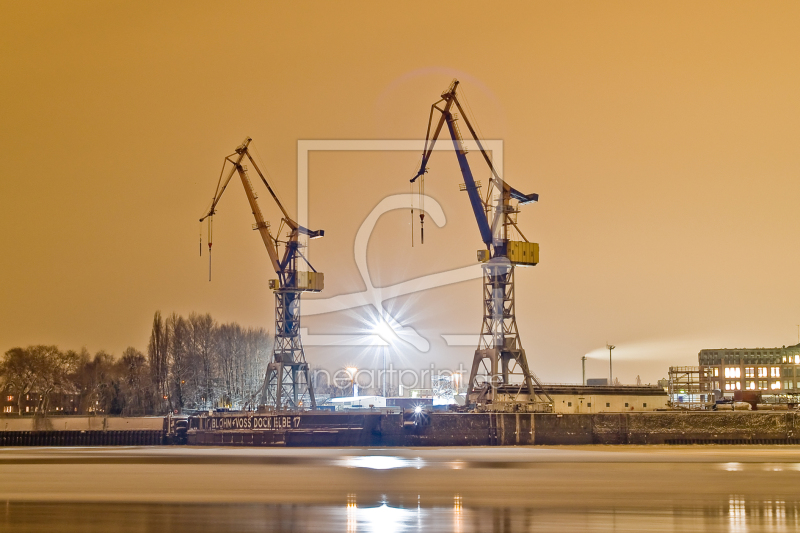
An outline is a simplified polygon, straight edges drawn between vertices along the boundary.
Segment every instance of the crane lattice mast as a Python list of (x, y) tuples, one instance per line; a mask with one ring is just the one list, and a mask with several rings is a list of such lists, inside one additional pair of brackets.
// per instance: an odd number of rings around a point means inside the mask
[[(411, 179), (412, 183), (419, 181), (421, 187), (434, 146), (444, 125), (448, 128), (464, 181), (459, 188), (467, 193), (485, 249), (478, 250), (477, 257), (483, 268), (483, 319), (479, 343), (475, 353), (467, 386), (467, 404), (486, 409), (497, 410), (524, 405), (526, 409), (552, 410), (552, 400), (534, 373), (530, 370), (520, 337), (515, 316), (515, 266), (535, 266), (539, 259), (539, 245), (527, 240), (517, 225), (518, 206), (538, 201), (538, 194), (524, 194), (510, 186), (500, 177), (461, 105), (456, 94), (459, 81), (454, 79), (449, 87), (431, 107), (425, 144), (419, 172)], [(491, 172), (485, 196), (481, 195), (482, 184), (474, 179), (467, 157), (467, 148), (458, 126), (459, 112)], [(435, 111), (441, 115), (433, 130)], [(522, 240), (514, 240), (509, 237), (517, 233)], [(424, 221), (420, 213), (421, 226)]]
[[(227, 156), (210, 209), (200, 221), (209, 219), (209, 256), (212, 245), (210, 231), (217, 205), (234, 173), (239, 174), (255, 220), (252, 229), (258, 231), (266, 248), (277, 279), (269, 280), (269, 286), (275, 293), (275, 341), (262, 388), (262, 403), (277, 410), (287, 409), (316, 408), (316, 401), (300, 335), (300, 298), (302, 292), (318, 292), (323, 289), (324, 275), (315, 270), (302, 254), (299, 236), (305, 235), (312, 239), (324, 236), (324, 230), (310, 230), (301, 226), (291, 218), (249, 152), (251, 140), (249, 136), (236, 150), (234, 154)], [(247, 173), (248, 169), (242, 163), (246, 157), (256, 171), (283, 215), (279, 228), (273, 236), (269, 223), (265, 219), (257, 202), (257, 196)], [(289, 231), (283, 239), (279, 237), (284, 226)], [(310, 270), (300, 270), (303, 261)], [(230, 162), (231, 168), (225, 176), (225, 169)]]

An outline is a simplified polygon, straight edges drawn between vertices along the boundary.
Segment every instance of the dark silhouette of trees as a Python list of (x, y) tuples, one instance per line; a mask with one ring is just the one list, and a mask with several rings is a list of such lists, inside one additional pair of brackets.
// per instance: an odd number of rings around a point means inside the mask
[(212, 409), (218, 407), (249, 410), (257, 406), (273, 341), (265, 329), (257, 328), (243, 328), (235, 323), (219, 325), (210, 315), (193, 313), (185, 318), (174, 313), (164, 319), (159, 311), (154, 316), (146, 355), (133, 347), (127, 348), (118, 359), (102, 350), (92, 356), (86, 349), (79, 351), (63, 351), (54, 346), (41, 345), (24, 348), (15, 347), (7, 351), (0, 362), (0, 389), (16, 397), (18, 413), (23, 414), (35, 399), (36, 404), (32, 410), (43, 414), (59, 411), (80, 414), (100, 413), (129, 415), (162, 414), (175, 411)]
[(148, 356), (151, 378), (153, 398), (153, 404), (157, 411), (163, 411), (167, 404), (168, 395), (167, 394), (168, 364), (168, 357), (169, 337), (167, 329), (162, 319), (160, 311), (156, 311), (154, 316), (150, 339), (148, 347)]
[(29, 350), (21, 348), (12, 348), (5, 353), (3, 362), (0, 365), (0, 383), (2, 383), (4, 389), (15, 395), (17, 399), (18, 413), (23, 414), (23, 398), (28, 394), (33, 391), (37, 383), (39, 370), (37, 361), (29, 355)]
[(143, 353), (130, 346), (124, 352), (117, 364), (121, 378), (121, 395), (123, 399), (122, 414), (130, 416), (144, 415), (153, 412), (150, 375), (147, 360)]
[(195, 403), (203, 409), (213, 408), (215, 369), (216, 371), (217, 337), (218, 326), (209, 314), (201, 314), (192, 313), (187, 320), (190, 333), (193, 354), (199, 362), (195, 376)]
[(51, 345), (37, 345), (24, 348), (13, 348), (7, 351), (0, 366), (0, 381), (4, 389), (11, 391), (17, 398), (18, 413), (24, 413), (23, 403), (33, 392), (38, 400), (37, 411), (48, 412), (50, 398), (55, 394), (74, 394), (77, 390), (73, 378), (80, 365), (80, 355), (73, 351), (64, 352)]

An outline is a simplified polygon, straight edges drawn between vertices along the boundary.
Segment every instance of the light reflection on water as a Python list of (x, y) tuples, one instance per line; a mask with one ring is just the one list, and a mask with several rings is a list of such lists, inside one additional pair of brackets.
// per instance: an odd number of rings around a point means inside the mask
[(343, 466), (347, 468), (363, 468), (377, 470), (386, 470), (400, 468), (410, 468), (421, 469), (426, 463), (420, 458), (409, 459), (395, 456), (371, 455), (361, 455), (359, 456), (349, 456), (333, 463), (338, 466)]
[(743, 533), (800, 531), (800, 500), (788, 502), (780, 499), (750, 501), (743, 495), (732, 495), (721, 503), (691, 506), (667, 504), (659, 508), (644, 509), (612, 507), (517, 508), (513, 507), (469, 506), (458, 493), (454, 495), (451, 506), (426, 506), (421, 502), (407, 506), (387, 501), (359, 504), (356, 494), (348, 494), (344, 505), (195, 504), (47, 503), (5, 502), (0, 509), (0, 531), (30, 532), (37, 531), (71, 532), (116, 531), (154, 532), (159, 531), (196, 532), (225, 531), (249, 532), (264, 531), (375, 533), (428, 532), (485, 533), (564, 531), (635, 531), (644, 530), (658, 532), (699, 531)]

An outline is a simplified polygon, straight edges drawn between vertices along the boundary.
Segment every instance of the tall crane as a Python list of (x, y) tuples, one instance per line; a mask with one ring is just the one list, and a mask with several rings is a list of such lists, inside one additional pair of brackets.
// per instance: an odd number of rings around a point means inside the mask
[[(248, 136), (232, 155), (226, 156), (210, 209), (200, 222), (208, 218), (209, 230), (208, 245), (210, 254), (212, 244), (211, 233), (213, 216), (220, 200), (234, 173), (238, 173), (255, 219), (252, 229), (258, 231), (266, 248), (277, 279), (269, 280), (269, 286), (275, 293), (275, 340), (262, 389), (262, 401), (277, 410), (284, 409), (316, 408), (316, 402), (300, 335), (300, 297), (302, 292), (318, 292), (323, 289), (324, 275), (313, 268), (301, 251), (299, 236), (304, 235), (314, 239), (324, 236), (324, 230), (311, 230), (299, 225), (289, 215), (251, 155), (249, 148), (251, 140)], [(270, 223), (265, 220), (257, 202), (257, 196), (248, 175), (248, 169), (242, 163), (246, 157), (256, 171), (283, 215), (277, 231), (273, 235), (270, 230)], [(310, 271), (297, 269), (303, 261)], [(285, 228), (288, 233), (281, 239), (281, 233)], [(230, 169), (224, 173), (230, 162)]]
[[(464, 181), (459, 190), (466, 192), (485, 248), (478, 251), (477, 257), (483, 268), (483, 319), (479, 343), (475, 353), (467, 386), (467, 404), (490, 410), (513, 408), (540, 410), (552, 410), (552, 400), (534, 373), (530, 370), (515, 319), (515, 266), (535, 266), (539, 261), (539, 245), (528, 241), (516, 225), (520, 206), (538, 201), (538, 193), (524, 194), (512, 187), (498, 175), (489, 153), (485, 149), (462, 107), (456, 93), (460, 81), (454, 79), (449, 87), (431, 107), (420, 169), (410, 182), (419, 182), (420, 191), (424, 190), (424, 177), (428, 170), (427, 165), (443, 125), (447, 125)], [(485, 196), (481, 194), (482, 183), (474, 179), (467, 157), (468, 150), (458, 127), (459, 112), (491, 172)], [(424, 215), (420, 212), (420, 231), (423, 239)], [(433, 130), (435, 111), (440, 115)]]

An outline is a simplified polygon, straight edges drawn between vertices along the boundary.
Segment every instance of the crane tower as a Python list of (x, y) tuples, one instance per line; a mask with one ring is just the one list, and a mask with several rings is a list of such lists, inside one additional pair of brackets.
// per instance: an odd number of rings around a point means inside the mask
[[(300, 234), (313, 239), (324, 236), (324, 230), (310, 230), (300, 225), (291, 218), (249, 152), (251, 140), (248, 136), (233, 154), (226, 157), (217, 187), (209, 211), (199, 221), (208, 220), (209, 228), (208, 247), (211, 252), (211, 226), (218, 202), (234, 174), (238, 172), (255, 220), (252, 229), (258, 231), (266, 248), (277, 279), (269, 280), (269, 286), (275, 293), (275, 341), (262, 388), (262, 402), (276, 410), (291, 409), (316, 408), (316, 402), (300, 335), (300, 297), (303, 292), (318, 292), (323, 289), (324, 275), (313, 268), (301, 251)], [(248, 169), (242, 163), (246, 157), (256, 171), (283, 215), (277, 231), (272, 235), (270, 223), (265, 220), (257, 202), (257, 196), (247, 173)], [(304, 263), (309, 270), (298, 269)], [(225, 170), (230, 164), (230, 169), (225, 175)], [(281, 237), (283, 229), (287, 233)]]
[[(422, 191), (427, 165), (440, 132), (446, 123), (464, 180), (459, 189), (467, 193), (485, 248), (477, 251), (477, 259), (482, 265), (483, 319), (479, 343), (474, 356), (467, 388), (467, 404), (488, 410), (518, 409), (547, 411), (552, 409), (552, 400), (534, 373), (530, 370), (520, 337), (515, 316), (515, 267), (535, 266), (539, 261), (539, 245), (527, 240), (517, 225), (519, 206), (538, 201), (538, 194), (524, 194), (512, 187), (500, 177), (461, 105), (457, 96), (458, 80), (453, 80), (449, 87), (431, 107), (425, 144), (419, 171), (411, 180), (412, 184), (419, 180)], [(467, 157), (467, 148), (458, 126), (459, 112), (463, 120), (490, 170), (489, 183), (485, 194), (481, 194), (482, 183), (474, 179)], [(425, 215), (420, 212), (420, 228), (422, 234)], [(435, 111), (440, 115), (432, 132)]]

